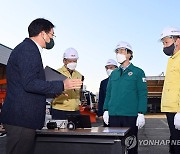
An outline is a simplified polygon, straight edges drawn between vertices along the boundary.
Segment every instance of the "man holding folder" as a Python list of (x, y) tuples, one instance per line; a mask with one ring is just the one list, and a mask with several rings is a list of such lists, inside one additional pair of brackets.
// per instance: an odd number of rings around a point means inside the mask
[(56, 96), (60, 94), (65, 90), (70, 89), (80, 89), (82, 82), (80, 79), (66, 79), (63, 81), (46, 81), (46, 79), (40, 52), (41, 52), (43, 48), (49, 49), (53, 48), (54, 44), (54, 39), (53, 41), (54, 33), (54, 26), (51, 22), (43, 18), (39, 18), (33, 21), (32, 21), (28, 28), (29, 38), (27, 38), (21, 43), (15, 47), (10, 56), (7, 65), (6, 75), (7, 77), (7, 93), (5, 101), (2, 108), (2, 112), (0, 117), (0, 121), (4, 126), (7, 133), (7, 141), (6, 154), (33, 154), (35, 141), (35, 129), (41, 129), (44, 125), (45, 116), (46, 100), (46, 95), (52, 95)]

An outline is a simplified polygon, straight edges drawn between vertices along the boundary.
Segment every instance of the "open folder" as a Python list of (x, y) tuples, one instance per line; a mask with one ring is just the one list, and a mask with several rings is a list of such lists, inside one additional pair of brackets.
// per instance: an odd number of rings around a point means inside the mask
[[(62, 74), (54, 69), (48, 66), (46, 66), (44, 70), (45, 72), (46, 81), (56, 81), (61, 80), (62, 81), (66, 79), (67, 77)], [(46, 102), (51, 103), (53, 101), (54, 97), (53, 95), (46, 95), (47, 99), (46, 97)]]
[(62, 81), (66, 79), (67, 77), (54, 69), (48, 66), (46, 66), (44, 70), (45, 71), (46, 81), (54, 81), (61, 80)]

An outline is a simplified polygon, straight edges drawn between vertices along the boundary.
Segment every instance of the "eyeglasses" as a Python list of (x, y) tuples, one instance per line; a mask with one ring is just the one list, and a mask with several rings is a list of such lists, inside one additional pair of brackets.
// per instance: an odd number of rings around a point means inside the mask
[(54, 40), (55, 37), (56, 39), (56, 37), (57, 36), (52, 33), (45, 33), (49, 36), (48, 34), (51, 34)]

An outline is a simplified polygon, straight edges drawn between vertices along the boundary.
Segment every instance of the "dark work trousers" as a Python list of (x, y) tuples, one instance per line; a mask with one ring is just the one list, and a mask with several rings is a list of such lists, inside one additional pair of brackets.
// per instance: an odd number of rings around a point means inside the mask
[(174, 117), (176, 113), (166, 113), (167, 121), (169, 126), (170, 132), (170, 150), (172, 154), (180, 154), (180, 143), (179, 145), (180, 139), (180, 130), (176, 129), (175, 128), (174, 121)]
[(34, 153), (35, 143), (35, 131), (36, 130), (27, 128), (16, 126), (4, 124), (3, 126), (4, 126), (7, 133), (7, 139), (6, 150), (6, 154), (32, 154)]
[(127, 136), (131, 136), (133, 137), (135, 141), (134, 142), (135, 144), (132, 149), (131, 145), (128, 149), (128, 154), (138, 154), (138, 137), (137, 139), (138, 127), (136, 125), (137, 116), (109, 116), (109, 127), (130, 127), (129, 135)]
[(80, 115), (80, 111), (69, 111), (57, 110), (52, 108), (51, 110), (52, 118), (52, 119), (57, 120), (66, 120), (69, 114), (70, 115)]
[(108, 126), (103, 120), (103, 127), (109, 127), (109, 123)]

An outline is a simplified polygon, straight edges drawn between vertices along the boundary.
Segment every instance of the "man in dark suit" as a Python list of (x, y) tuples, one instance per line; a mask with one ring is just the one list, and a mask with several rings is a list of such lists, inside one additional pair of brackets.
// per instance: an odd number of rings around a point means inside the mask
[(54, 33), (54, 26), (51, 22), (43, 18), (39, 18), (33, 21), (32, 21), (28, 28), (29, 38), (27, 38), (21, 43), (15, 47), (10, 56), (7, 65), (6, 75), (7, 77), (7, 93), (5, 101), (3, 105), (0, 120), (3, 124), (6, 130), (7, 134), (7, 145), (6, 154), (33, 154), (34, 149), (35, 133), (35, 129), (41, 129), (44, 125), (45, 116), (46, 100), (46, 95), (53, 95), (55, 96), (60, 94), (66, 89), (79, 89), (83, 83), (78, 79), (67, 79), (63, 81), (46, 81), (45, 76), (44, 70), (40, 53), (43, 48), (50, 49), (54, 46), (54, 39), (53, 41)]
[[(105, 79), (101, 81), (99, 90), (99, 94), (98, 109), (98, 116), (101, 120), (102, 119), (103, 113), (104, 112), (103, 109), (104, 102), (106, 95), (106, 89), (109, 78), (110, 75), (113, 70), (118, 67), (117, 62), (115, 60), (111, 59), (109, 59), (106, 64), (105, 67), (108, 77), (108, 78)], [(109, 125), (106, 125), (104, 122), (104, 126), (107, 126)]]

